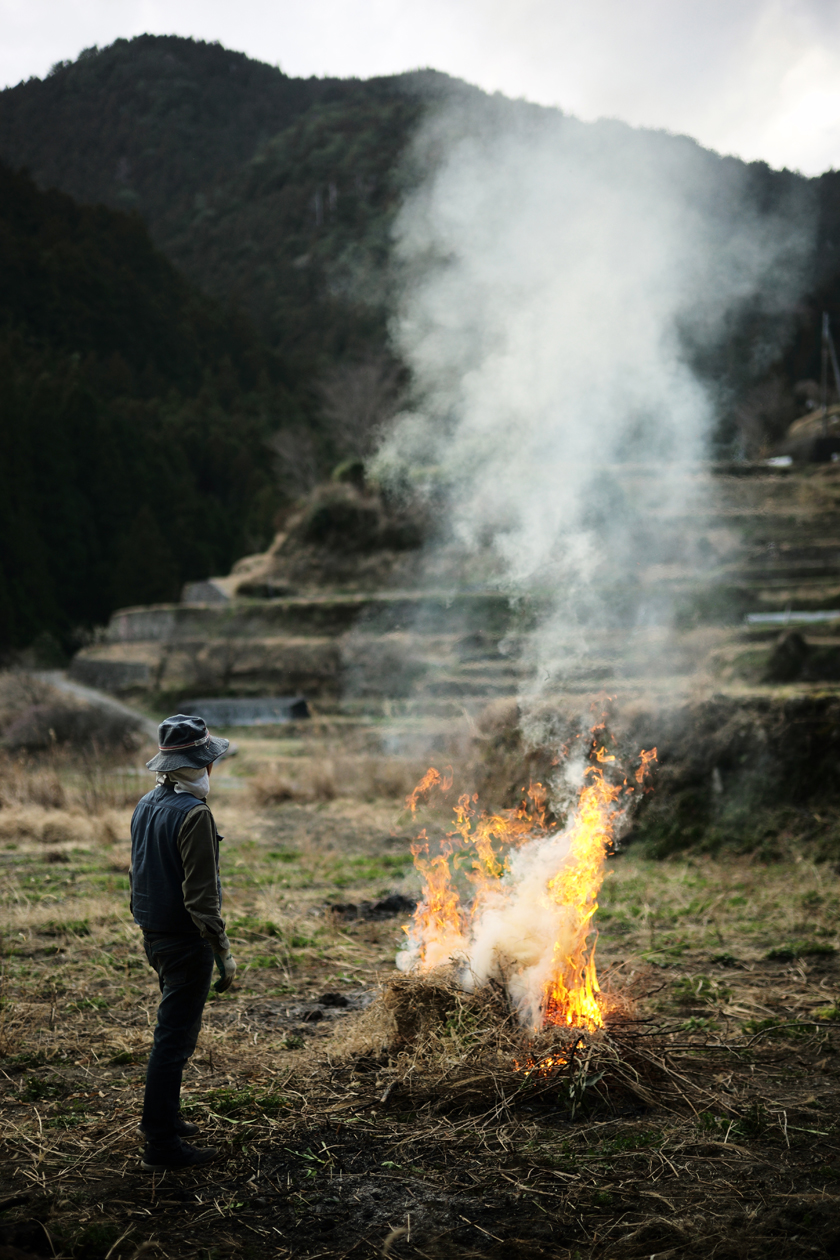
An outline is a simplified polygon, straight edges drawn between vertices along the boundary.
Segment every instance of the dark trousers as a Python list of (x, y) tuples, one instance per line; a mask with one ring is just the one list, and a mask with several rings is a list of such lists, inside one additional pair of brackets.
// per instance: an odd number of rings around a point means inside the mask
[(147, 1068), (142, 1126), (148, 1146), (162, 1151), (181, 1147), (181, 1141), (176, 1132), (183, 1069), (195, 1048), (201, 1025), (201, 1017), (210, 987), (214, 961), (211, 945), (199, 936), (172, 936), (144, 934), (144, 945), (148, 960), (158, 975), (162, 998), (158, 1010), (152, 1050)]

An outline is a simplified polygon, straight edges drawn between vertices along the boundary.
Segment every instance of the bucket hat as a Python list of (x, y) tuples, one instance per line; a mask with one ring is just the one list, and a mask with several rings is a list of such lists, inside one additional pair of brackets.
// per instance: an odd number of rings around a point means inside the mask
[(209, 734), (204, 718), (178, 714), (164, 720), (158, 727), (159, 753), (145, 764), (149, 770), (162, 772), (185, 768), (203, 768), (218, 759), (229, 748), (229, 741), (222, 737), (214, 737)]

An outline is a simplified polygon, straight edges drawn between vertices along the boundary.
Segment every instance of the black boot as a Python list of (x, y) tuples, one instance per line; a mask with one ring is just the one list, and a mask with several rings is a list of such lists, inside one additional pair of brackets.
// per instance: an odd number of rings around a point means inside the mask
[[(175, 1129), (175, 1133), (179, 1138), (183, 1138), (195, 1136), (200, 1132), (199, 1126), (186, 1121), (179, 1112), (176, 1122)], [(141, 1123), (138, 1127), (137, 1131), (140, 1136), (145, 1138), (145, 1132)]]
[(217, 1148), (196, 1148), (182, 1142), (178, 1148), (156, 1151), (147, 1145), (145, 1148), (141, 1165), (144, 1171), (159, 1172), (201, 1167), (213, 1161), (218, 1155)]

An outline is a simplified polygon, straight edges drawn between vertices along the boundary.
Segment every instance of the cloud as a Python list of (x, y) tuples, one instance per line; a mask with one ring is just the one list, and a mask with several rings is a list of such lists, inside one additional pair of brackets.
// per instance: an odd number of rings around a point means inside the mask
[(0, 0), (0, 80), (7, 83), (46, 72), (56, 60), (75, 57), (82, 48), (145, 32), (189, 35), (221, 42), (298, 75), (372, 76), (429, 65), (493, 91), (557, 106), (582, 118), (617, 117), (634, 124), (689, 134), (718, 151), (816, 173), (840, 162), (840, 7), (832, 0), (661, 0), (523, 0), (323, 0), (316, 6), (281, 0), (167, 0)]

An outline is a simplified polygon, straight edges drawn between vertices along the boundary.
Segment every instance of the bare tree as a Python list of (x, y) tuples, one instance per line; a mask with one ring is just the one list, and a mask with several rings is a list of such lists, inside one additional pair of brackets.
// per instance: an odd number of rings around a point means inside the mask
[(397, 411), (401, 393), (401, 372), (399, 366), (385, 355), (371, 357), (361, 362), (336, 366), (322, 377), (317, 387), (324, 415), (330, 423), (333, 437), (338, 447), (345, 456), (363, 458), (372, 450), (378, 431)]
[(299, 428), (287, 428), (276, 431), (267, 442), (275, 457), (275, 468), (277, 479), (281, 487), (292, 499), (311, 490), (318, 483), (320, 471), (315, 443), (311, 435), (307, 430)]

